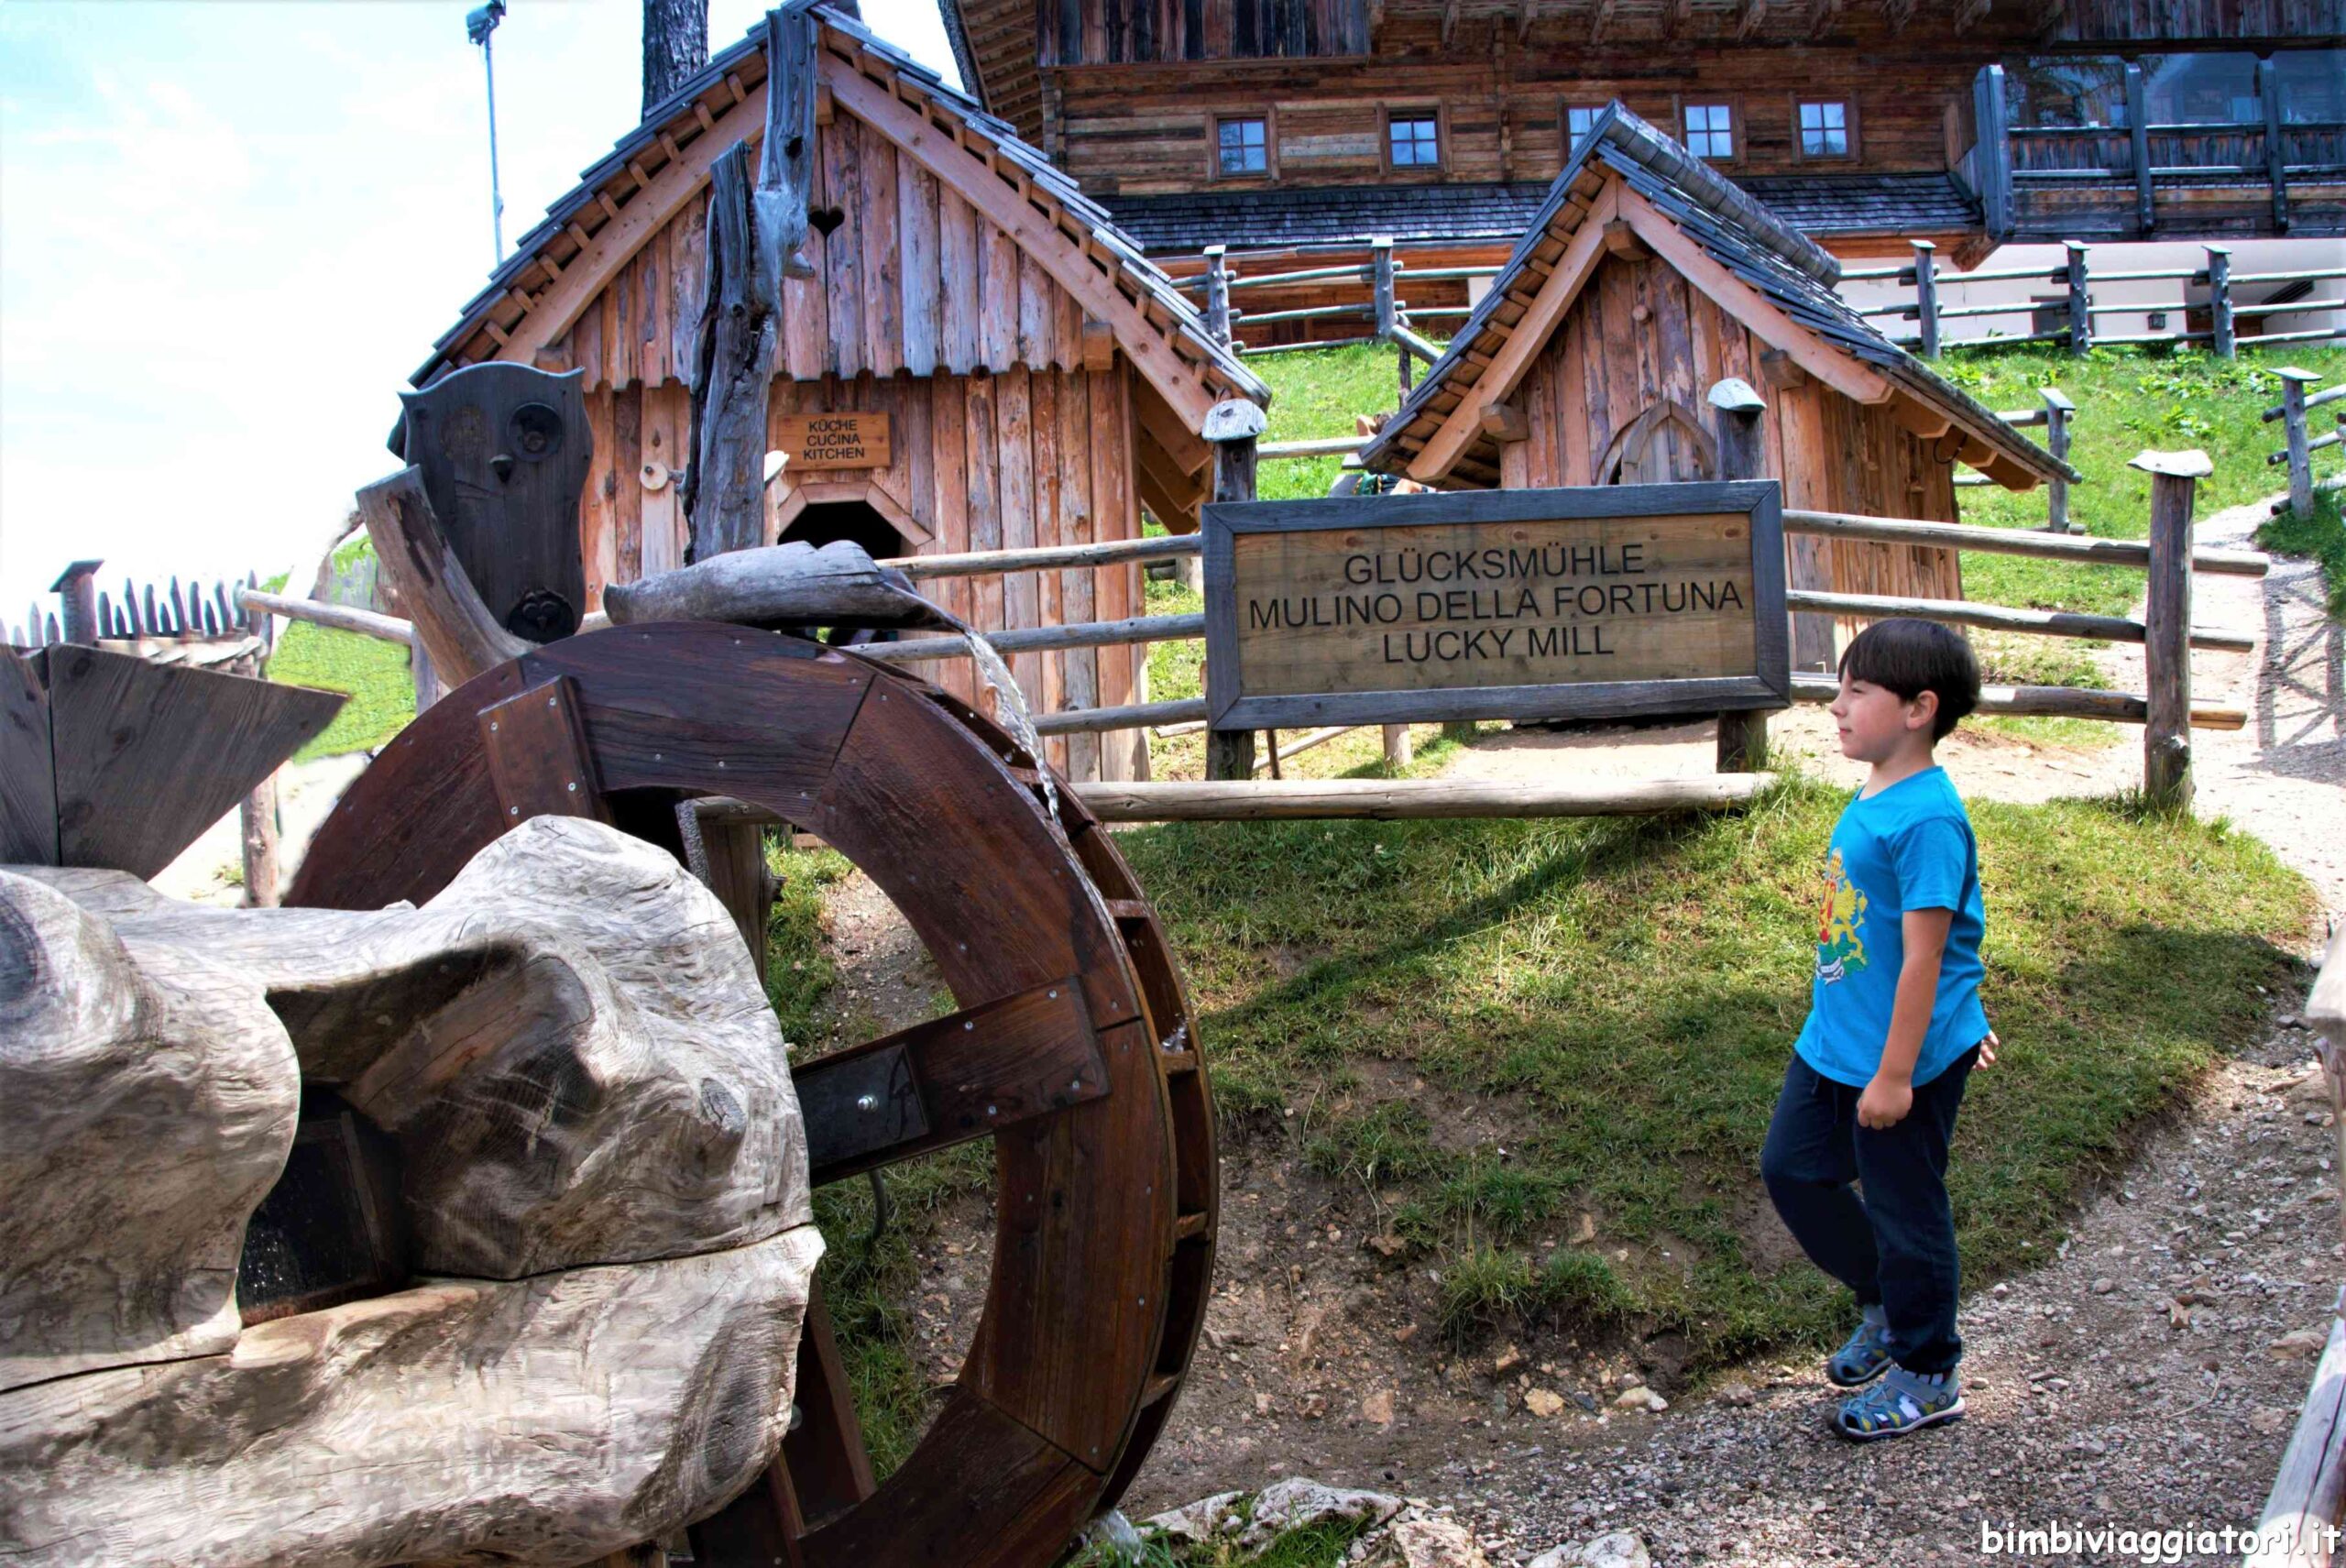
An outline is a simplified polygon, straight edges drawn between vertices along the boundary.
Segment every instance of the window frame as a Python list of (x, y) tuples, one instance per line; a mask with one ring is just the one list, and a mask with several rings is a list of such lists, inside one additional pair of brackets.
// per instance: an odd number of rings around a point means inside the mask
[[(1216, 112), (1210, 115), (1206, 151), (1209, 180), (1217, 182), (1273, 181), (1278, 178), (1277, 137), (1275, 110), (1266, 109), (1257, 112)], [(1258, 171), (1226, 172), (1222, 169), (1220, 131), (1224, 123), (1259, 122), (1264, 129), (1265, 169)]]
[[(1387, 175), (1431, 175), (1446, 177), (1449, 169), (1450, 136), (1446, 105), (1439, 102), (1431, 104), (1380, 104), (1378, 143), (1381, 167)], [(1392, 125), (1396, 118), (1407, 120), (1432, 119), (1435, 129), (1435, 160), (1431, 163), (1396, 164), (1393, 159)]]
[(1606, 103), (1583, 104), (1567, 101), (1561, 105), (1559, 126), (1562, 141), (1563, 161), (1570, 159), (1576, 145), (1577, 140), (1571, 127), (1572, 115), (1576, 112), (1585, 112), (1593, 119), (1601, 115), (1610, 100)]
[[(1730, 167), (1743, 163), (1749, 152), (1749, 120), (1742, 97), (1735, 93), (1699, 93), (1676, 95), (1673, 113), (1675, 137), (1691, 154), (1705, 163)], [(1732, 150), (1726, 158), (1695, 152), (1691, 143), (1686, 113), (1693, 107), (1726, 107), (1729, 115), (1728, 133)]]
[[(1792, 149), (1794, 159), (1799, 162), (1838, 165), (1858, 162), (1861, 157), (1861, 148), (1858, 109), (1855, 100), (1847, 97), (1830, 98), (1795, 94), (1792, 98)], [(1811, 153), (1806, 150), (1801, 115), (1803, 106), (1812, 105), (1838, 105), (1842, 111), (1845, 150), (1839, 153)]]

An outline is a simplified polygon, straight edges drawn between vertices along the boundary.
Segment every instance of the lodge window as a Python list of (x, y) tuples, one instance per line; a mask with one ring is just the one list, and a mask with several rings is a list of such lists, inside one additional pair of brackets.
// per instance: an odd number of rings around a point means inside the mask
[(1800, 101), (1796, 106), (1800, 155), (1804, 159), (1831, 159), (1850, 158), (1853, 150), (1852, 132), (1853, 119), (1847, 103), (1836, 101)]
[(1232, 117), (1216, 120), (1215, 172), (1223, 178), (1269, 174), (1269, 141), (1267, 121), (1261, 117)]
[(1394, 170), (1439, 170), (1442, 165), (1441, 126), (1439, 112), (1431, 109), (1387, 111), (1386, 144), (1388, 168)]
[(1584, 137), (1589, 132), (1603, 111), (1603, 105), (1570, 105), (1565, 108), (1566, 157), (1570, 156)]
[(1689, 151), (1697, 157), (1710, 159), (1731, 160), (1736, 157), (1732, 105), (1726, 104), (1689, 104), (1683, 106), (1684, 142)]

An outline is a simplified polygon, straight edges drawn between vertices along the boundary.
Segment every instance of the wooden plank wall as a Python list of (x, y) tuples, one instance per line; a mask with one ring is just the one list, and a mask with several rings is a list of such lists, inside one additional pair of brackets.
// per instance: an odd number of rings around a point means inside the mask
[[(1670, 398), (1710, 430), (1704, 397), (1717, 379), (1736, 376), (1760, 389), (1770, 403), (1765, 450), (1768, 475), (1782, 479), (1786, 506), (1946, 521), (1957, 521), (1951, 461), (1935, 458), (1930, 444), (1900, 426), (1886, 408), (1860, 405), (1811, 378), (1790, 388), (1770, 388), (1758, 365), (1767, 345), (1661, 260), (1606, 259), (1519, 385), (1514, 399), (1530, 425), (1526, 480), (1532, 488), (1597, 483), (1597, 466), (1615, 436), (1659, 398)], [(1958, 557), (1950, 551), (1793, 537), (1788, 540), (1792, 587), (1927, 598), (1962, 598)], [(1671, 437), (1650, 480), (1716, 477), (1696, 469), (1693, 444)]]
[[(1279, 184), (1333, 185), (1388, 182), (1381, 142), (1384, 107), (1442, 106), (1446, 165), (1437, 173), (1409, 172), (1409, 182), (1551, 180), (1566, 155), (1563, 106), (1622, 100), (1631, 110), (1674, 135), (1685, 97), (1725, 95), (1743, 120), (1738, 159), (1717, 165), (1728, 176), (1946, 170), (1962, 149), (1976, 49), (1952, 56), (1902, 49), (1894, 68), (1860, 50), (1825, 48), (1790, 51), (1753, 48), (1696, 57), (1629, 59), (1617, 52), (1518, 50), (1502, 61), (1445, 53), (1431, 37), (1422, 49), (1361, 60), (1204, 70), (1182, 66), (1093, 67), (1051, 71), (1059, 114), (1054, 127), (1058, 161), (1090, 188), (1124, 195), (1275, 182), (1213, 180), (1209, 160), (1218, 115), (1268, 115)], [(1856, 155), (1848, 159), (1803, 160), (1798, 153), (1797, 100), (1839, 99), (1856, 106)]]
[(1367, 53), (1371, 41), (1367, 0), (1036, 0), (1039, 63), (1047, 66), (1271, 58), (1310, 58)]
[[(1100, 542), (1137, 535), (1140, 513), (1133, 479), (1133, 379), (1127, 361), (1105, 373), (1009, 367), (1000, 375), (913, 377), (904, 374), (775, 381), (769, 416), (776, 423), (793, 414), (856, 411), (889, 413), (894, 432), (887, 467), (807, 475), (824, 499), (842, 499), (866, 484), (930, 536), (907, 539), (906, 553), (945, 553)], [(648, 488), (640, 471), (681, 437), (689, 411), (684, 387), (673, 380), (656, 388), (600, 389), (586, 399), (597, 450), (580, 520), (591, 608), (607, 582), (633, 580), (660, 558), (679, 565), (685, 532), (672, 485)], [(985, 631), (1143, 614), (1140, 566), (1120, 566), (936, 580), (927, 589), (945, 608)], [(1036, 711), (1135, 702), (1145, 647), (1015, 654), (1013, 672)], [(1137, 731), (1118, 736), (1052, 738), (1051, 761), (1078, 779), (1146, 777)], [(920, 667), (920, 673), (965, 700), (980, 700), (971, 663), (958, 659)], [(790, 497), (787, 476), (772, 498), (778, 507)]]
[[(1082, 308), (1037, 265), (1022, 258), (1011, 238), (876, 131), (841, 111), (820, 132), (810, 204), (829, 232), (809, 234), (808, 251), (818, 275), (787, 281), (775, 372), (800, 379), (874, 374), (1067, 369), (1080, 367)], [(685, 376), (700, 296), (707, 217), (704, 195), (665, 224), (550, 349), (549, 358), (586, 370), (586, 388), (666, 385)]]

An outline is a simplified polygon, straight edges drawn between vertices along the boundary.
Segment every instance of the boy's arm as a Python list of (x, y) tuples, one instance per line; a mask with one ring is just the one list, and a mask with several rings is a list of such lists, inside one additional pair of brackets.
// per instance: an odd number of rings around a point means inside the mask
[(1946, 907), (1906, 910), (1902, 918), (1904, 959), (1896, 987), (1891, 1025), (1878, 1072), (1861, 1094), (1857, 1113), (1860, 1125), (1879, 1129), (1892, 1126), (1909, 1113), (1913, 1101), (1912, 1074), (1926, 1036), (1935, 1007), (1943, 955), (1954, 912)]

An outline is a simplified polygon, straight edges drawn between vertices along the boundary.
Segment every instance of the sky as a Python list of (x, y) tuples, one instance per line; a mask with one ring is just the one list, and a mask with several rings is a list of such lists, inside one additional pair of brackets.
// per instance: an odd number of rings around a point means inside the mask
[[(384, 444), (399, 411), (397, 395), (494, 266), (483, 54), (466, 39), (466, 0), (12, 0), (0, 6), (0, 624), (17, 625), (69, 561), (104, 557), (100, 583), (271, 575), (315, 555), (341, 532), (355, 490), (397, 466)], [(639, 0), (513, 0), (494, 38), (499, 165), (510, 243), (636, 122), (641, 94)], [(959, 80), (934, 0), (863, 0), (865, 24), (946, 77)], [(739, 40), (764, 14), (758, 0), (709, 0), (712, 52)]]

